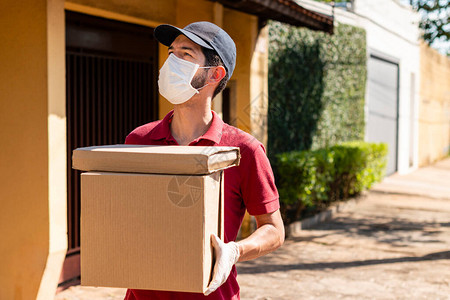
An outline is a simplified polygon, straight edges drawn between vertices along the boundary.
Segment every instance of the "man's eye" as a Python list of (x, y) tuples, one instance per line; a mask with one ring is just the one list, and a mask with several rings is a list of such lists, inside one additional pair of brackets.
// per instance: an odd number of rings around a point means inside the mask
[(193, 56), (188, 53), (184, 53), (185, 57), (186, 56), (192, 57)]

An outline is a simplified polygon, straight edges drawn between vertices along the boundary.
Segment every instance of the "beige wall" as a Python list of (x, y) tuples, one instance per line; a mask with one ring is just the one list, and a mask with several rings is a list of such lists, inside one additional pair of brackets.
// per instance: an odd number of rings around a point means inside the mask
[[(0, 197), (2, 205), (0, 212), (0, 235), (2, 239), (0, 246), (1, 267), (0, 272), (0, 299), (36, 299), (39, 293), (41, 299), (48, 299), (39, 287), (46, 282), (49, 289), (54, 293), (66, 247), (65, 190), (65, 158), (64, 65), (64, 50), (64, 32), (56, 28), (56, 33), (49, 29), (50, 19), (63, 21), (61, 12), (56, 14), (48, 7), (62, 7), (60, 1), (32, 0), (23, 0), (2, 5), (0, 12), (0, 37), (2, 41), (0, 48), (0, 116), (0, 138), (2, 142), (0, 148)], [(50, 243), (51, 238), (55, 238), (56, 243)], [(62, 217), (52, 218), (50, 214), (54, 216), (62, 215)], [(54, 147), (61, 142), (62, 146)], [(51, 50), (55, 46), (60, 49)]]
[(70, 0), (66, 2), (66, 8), (72, 10), (76, 10), (81, 12), (113, 19), (118, 19), (123, 21), (145, 25), (156, 26), (157, 24), (168, 23), (173, 23), (175, 20), (175, 13), (170, 13), (177, 4), (177, 0), (129, 0), (125, 1), (109, 0)]
[(255, 41), (251, 65), (251, 93), (250, 97), (251, 101), (250, 105), (251, 109), (250, 119), (252, 134), (266, 146), (268, 137), (267, 133), (268, 117), (268, 39), (268, 26), (266, 26), (258, 32), (254, 32), (255, 36)]
[[(254, 33), (256, 29), (256, 17), (230, 9), (224, 9), (224, 13), (223, 26), (224, 30), (228, 32), (235, 42), (237, 50), (236, 66), (233, 74), (230, 80), (234, 89), (235, 97), (235, 103), (233, 103), (235, 110), (235, 114), (233, 117), (234, 125), (243, 130), (251, 133), (250, 114), (250, 77), (250, 67), (253, 53), (252, 51), (255, 37)], [(245, 28), (248, 30), (243, 30)]]
[(47, 261), (37, 297), (40, 300), (52, 299), (56, 291), (58, 281), (67, 250), (67, 212), (66, 147), (65, 72), (65, 33), (64, 0), (47, 0), (47, 100), (48, 162), (48, 225), (49, 237), (48, 242), (49, 246)]
[(420, 59), (421, 57), (420, 70), (421, 74), (419, 114), (419, 165), (422, 166), (429, 164), (448, 155), (450, 143), (450, 58), (441, 55), (437, 51), (422, 43), (420, 47)]

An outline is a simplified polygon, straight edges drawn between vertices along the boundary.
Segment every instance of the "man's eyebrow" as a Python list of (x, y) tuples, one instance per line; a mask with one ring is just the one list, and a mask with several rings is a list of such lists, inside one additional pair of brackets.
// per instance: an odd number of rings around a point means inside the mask
[[(183, 50), (187, 50), (195, 52), (194, 48), (189, 47), (185, 46), (182, 46), (181, 49)], [(172, 50), (175, 48), (172, 46), (173, 45), (169, 46), (168, 50)]]
[(195, 51), (193, 48), (184, 46), (182, 47), (181, 48), (181, 49), (186, 50)]

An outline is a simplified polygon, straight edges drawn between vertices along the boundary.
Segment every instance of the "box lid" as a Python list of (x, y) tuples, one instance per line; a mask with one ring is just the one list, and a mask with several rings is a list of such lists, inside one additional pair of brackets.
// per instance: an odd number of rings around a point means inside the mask
[(239, 165), (240, 156), (238, 147), (175, 146), (124, 145), (121, 144), (117, 145), (95, 146), (74, 149), (72, 159), (72, 168), (84, 171), (128, 172), (135, 173), (178, 174), (209, 174), (216, 171), (230, 167)]

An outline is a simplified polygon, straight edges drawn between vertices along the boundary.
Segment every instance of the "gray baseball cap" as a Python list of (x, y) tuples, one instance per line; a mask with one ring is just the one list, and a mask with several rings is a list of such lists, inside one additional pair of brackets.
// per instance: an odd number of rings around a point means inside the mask
[(192, 41), (197, 44), (208, 49), (215, 50), (223, 62), (227, 72), (228, 79), (230, 78), (234, 70), (236, 61), (236, 47), (234, 42), (226, 32), (218, 26), (209, 22), (204, 21), (192, 23), (183, 28), (183, 29), (167, 24), (160, 25), (155, 28), (154, 34), (157, 40), (164, 45), (169, 47), (178, 35), (183, 34)]

